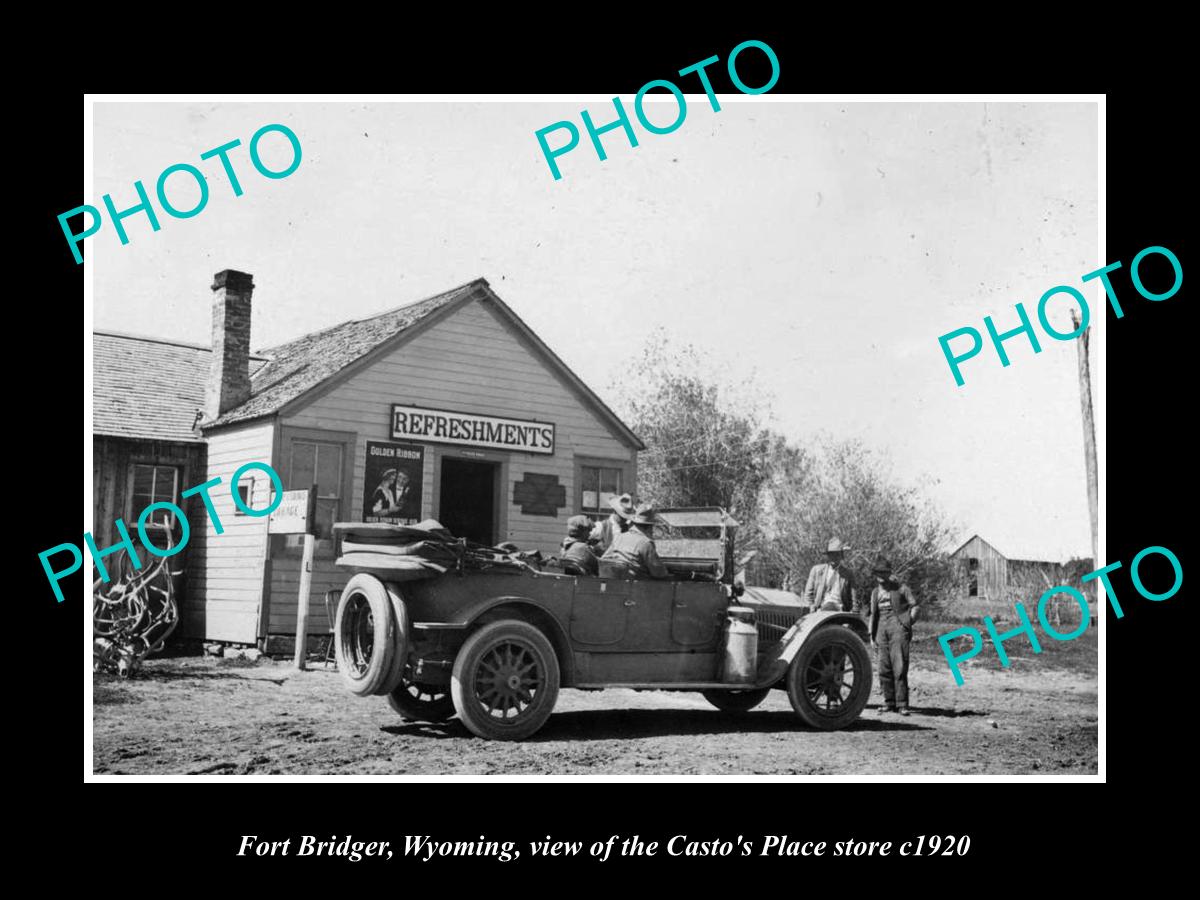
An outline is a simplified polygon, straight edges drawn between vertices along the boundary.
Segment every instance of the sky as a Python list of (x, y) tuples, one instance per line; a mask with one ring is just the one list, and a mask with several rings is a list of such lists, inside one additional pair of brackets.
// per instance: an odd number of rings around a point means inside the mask
[[(363, 318), (481, 277), (601, 396), (609, 399), (649, 334), (659, 327), (711, 360), (715, 378), (731, 382), (752, 376), (769, 398), (773, 428), (800, 440), (820, 432), (887, 450), (899, 479), (920, 485), (958, 524), (962, 541), (977, 532), (1009, 557), (1059, 559), (1090, 554), (1075, 343), (1051, 340), (1039, 330), (1040, 354), (1021, 335), (1005, 343), (1012, 365), (1003, 368), (991, 347), (963, 365), (964, 386), (956, 387), (937, 337), (992, 315), (1000, 331), (1016, 327), (1018, 301), (1035, 321), (1038, 300), (1051, 286), (1074, 285), (1100, 310), (1101, 290), (1079, 279), (1099, 266), (1097, 111), (1094, 103), (916, 103), (798, 102), (781, 97), (726, 97), (715, 113), (704, 95), (688, 95), (687, 116), (672, 134), (652, 135), (635, 123), (636, 149), (619, 129), (602, 136), (609, 158), (599, 161), (578, 115), (586, 107), (598, 126), (616, 116), (610, 99), (593, 97), (543, 102), (95, 103), (92, 206), (109, 192), (118, 211), (136, 204), (135, 179), (152, 195), (159, 173), (176, 162), (195, 164), (208, 178), (210, 201), (194, 218), (174, 219), (159, 210), (159, 232), (139, 213), (124, 220), (130, 242), (122, 247), (110, 221), (85, 246), (94, 281), (94, 328), (209, 344), (212, 274), (227, 268), (254, 274), (252, 345), (257, 350), (352, 318)], [(301, 140), (302, 163), (288, 178), (266, 179), (250, 163), (247, 146), (260, 126), (285, 123)], [(557, 159), (564, 177), (553, 179), (534, 134), (560, 119), (576, 123), (581, 145)], [(229, 153), (245, 193), (235, 198), (218, 160), (201, 161), (199, 154), (237, 138), (243, 144)], [(183, 173), (168, 180), (168, 198), (180, 210), (194, 206), (199, 190)], [(264, 164), (280, 170), (291, 160), (286, 139), (271, 133), (260, 144)], [(1069, 333), (1069, 304), (1060, 297), (1049, 305), (1050, 324)], [(652, 121), (667, 124), (676, 112), (670, 100), (646, 103)]]

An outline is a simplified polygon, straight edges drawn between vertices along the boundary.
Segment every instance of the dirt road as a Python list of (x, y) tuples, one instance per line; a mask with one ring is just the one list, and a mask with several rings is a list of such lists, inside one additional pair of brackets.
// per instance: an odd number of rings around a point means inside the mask
[(190, 657), (148, 661), (140, 677), (128, 682), (97, 674), (94, 687), (94, 772), (109, 774), (573, 774), (668, 775), (949, 774), (953, 773), (1094, 774), (1097, 770), (1096, 640), (1094, 628), (1089, 635), (1002, 670), (994, 655), (982, 655), (969, 667), (966, 685), (957, 688), (928, 634), (914, 646), (912, 717), (878, 714), (878, 685), (862, 718), (846, 731), (823, 733), (806, 728), (792, 711), (785, 693), (777, 690), (756, 710), (743, 714), (719, 713), (697, 694), (616, 690), (593, 692), (562, 690), (554, 715), (534, 738), (524, 743), (487, 742), (471, 735), (456, 719), (438, 726), (403, 722), (382, 698), (358, 699), (344, 690), (337, 672), (320, 667), (298, 674), (285, 662), (224, 660)]

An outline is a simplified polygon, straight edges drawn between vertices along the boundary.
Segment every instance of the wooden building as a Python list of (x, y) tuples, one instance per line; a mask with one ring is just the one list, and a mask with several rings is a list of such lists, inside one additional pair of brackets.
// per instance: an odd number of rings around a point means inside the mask
[(965, 586), (965, 596), (982, 600), (996, 600), (1001, 599), (1008, 585), (1008, 560), (1000, 551), (976, 534), (950, 554), (951, 558), (959, 561)]
[[(551, 554), (559, 547), (568, 517), (581, 512), (602, 515), (608, 496), (634, 490), (640, 440), (481, 279), (427, 299), (364, 319), (345, 322), (252, 355), (249, 350), (252, 277), (224, 270), (212, 284), (213, 348), (189, 357), (192, 379), (204, 389), (179, 398), (180, 407), (204, 408), (192, 441), (205, 449), (203, 472), (181, 479), (194, 484), (220, 477), (222, 485), (209, 493), (224, 530), (219, 534), (195, 496), (186, 511), (194, 529), (188, 565), (191, 587), (182, 610), (184, 634), (213, 640), (281, 646), (295, 636), (301, 538), (267, 534), (267, 519), (241, 514), (228, 487), (235, 472), (248, 463), (267, 463), (280, 475), (285, 491), (318, 487), (318, 526), (309, 615), (310, 636), (328, 629), (322, 595), (344, 584), (349, 575), (334, 566), (336, 549), (330, 526), (336, 521), (387, 521), (409, 523), (434, 517), (457, 535), (493, 545), (505, 541)], [(240, 494), (252, 509), (270, 505), (272, 487), (266, 472), (254, 471), (240, 480)]]
[[(163, 500), (179, 504), (181, 491), (204, 480), (207, 464), (206, 444), (198, 427), (204, 402), (206, 375), (209, 369), (210, 348), (107, 331), (93, 333), (93, 536), (100, 547), (112, 546), (120, 539), (114, 523), (119, 519), (125, 523), (136, 544), (137, 534), (135, 526), (142, 508)], [(192, 527), (203, 527), (204, 508), (191, 509), (185, 504)], [(190, 547), (181, 553), (179, 562), (186, 570)], [(186, 598), (187, 581), (180, 581), (180, 588)], [(158, 520), (169, 519), (169, 514), (159, 511)]]
[(1042, 560), (1008, 558), (996, 548), (976, 534), (949, 555), (958, 562), (964, 597), (987, 601), (1014, 599), (1036, 601), (1044, 590), (1058, 586), (1070, 586), (1079, 590), (1094, 604), (1096, 594), (1095, 581), (1083, 582), (1081, 577), (1095, 569), (1090, 558), (1073, 559), (1064, 563)]

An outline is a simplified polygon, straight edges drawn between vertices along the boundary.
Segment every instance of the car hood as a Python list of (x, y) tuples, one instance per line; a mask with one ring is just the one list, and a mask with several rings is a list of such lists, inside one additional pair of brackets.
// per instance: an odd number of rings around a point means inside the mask
[(737, 599), (737, 604), (755, 608), (762, 607), (782, 607), (807, 608), (807, 605), (799, 595), (789, 591), (771, 588), (752, 586), (746, 586), (743, 595)]
[(810, 612), (810, 608), (801, 597), (789, 591), (764, 587), (746, 586), (743, 594), (735, 600), (737, 605), (752, 609), (759, 634), (760, 643), (770, 643), (781, 640), (795, 622)]

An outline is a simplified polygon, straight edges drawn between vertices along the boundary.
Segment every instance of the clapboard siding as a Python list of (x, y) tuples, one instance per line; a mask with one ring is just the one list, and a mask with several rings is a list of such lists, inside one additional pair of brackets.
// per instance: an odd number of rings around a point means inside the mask
[[(275, 565), (272, 570), (272, 597), (270, 634), (295, 634), (299, 580), (299, 569), (297, 565)], [(311, 581), (308, 627), (309, 635), (325, 634), (330, 630), (331, 624), (326, 615), (324, 597), (327, 590), (342, 589), (349, 577), (349, 573), (332, 565), (332, 560), (314, 560), (314, 569)]]
[[(199, 582), (181, 618), (185, 633), (210, 639), (249, 643), (256, 643), (267, 552), (267, 518), (239, 515), (232, 498), (231, 478), (237, 469), (249, 462), (272, 463), (274, 424), (272, 419), (219, 430), (208, 435), (208, 480), (220, 477), (221, 483), (209, 492), (224, 532), (218, 535), (212, 521), (205, 516), (199, 555), (202, 564), (196, 567)], [(254, 495), (250, 502), (251, 508), (264, 508), (270, 501), (270, 483), (264, 472), (254, 470)]]
[(951, 556), (960, 562), (960, 569), (964, 579), (969, 577), (969, 561), (972, 557), (978, 560), (978, 567), (976, 573), (979, 600), (989, 600), (1002, 599), (1008, 584), (1008, 560), (994, 547), (976, 534)]
[[(564, 534), (566, 518), (576, 512), (575, 456), (624, 463), (632, 486), (637, 452), (616, 436), (610, 428), (485, 301), (475, 299), (281, 419), (281, 426), (354, 433), (353, 488), (345, 508), (360, 519), (364, 485), (366, 443), (370, 440), (390, 440), (390, 412), (392, 403), (555, 423), (556, 446), (554, 455), (483, 451), (486, 458), (501, 463), (503, 505), (499, 540), (510, 540), (527, 549), (555, 552)], [(299, 562), (290, 558), (273, 563), (270, 576), (271, 599), (268, 634), (295, 634)], [(522, 480), (527, 472), (555, 475), (567, 491), (567, 505), (554, 516), (526, 516), (512, 501), (513, 484)], [(328, 629), (323, 600), (324, 591), (343, 586), (351, 573), (336, 568), (331, 558), (314, 559), (309, 617), (310, 635)], [(462, 456), (462, 447), (426, 443), (422, 518), (437, 518), (441, 458)]]

